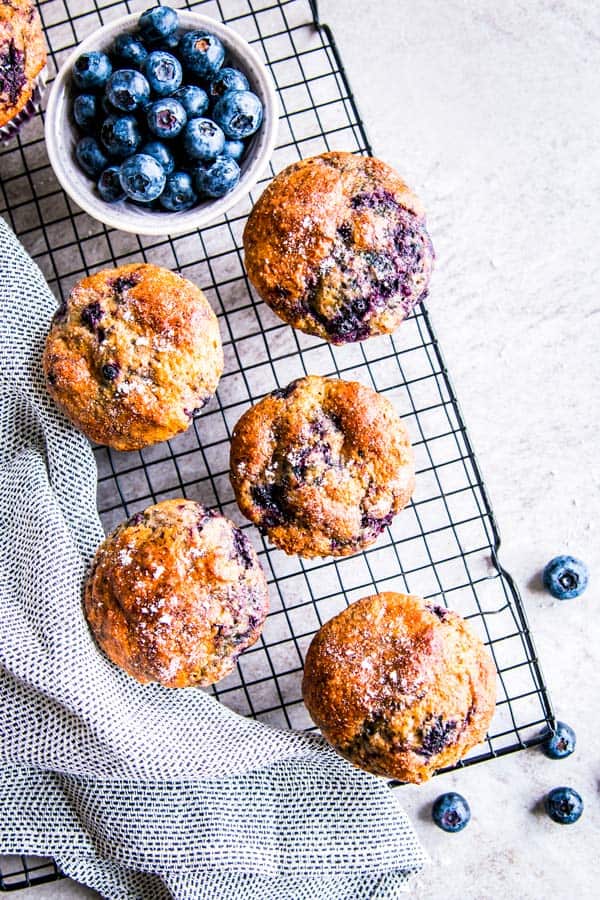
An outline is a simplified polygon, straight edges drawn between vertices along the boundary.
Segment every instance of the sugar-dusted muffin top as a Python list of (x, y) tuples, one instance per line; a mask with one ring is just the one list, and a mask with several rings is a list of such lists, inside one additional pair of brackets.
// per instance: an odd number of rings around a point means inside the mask
[(360, 383), (308, 375), (265, 397), (241, 417), (233, 432), (231, 448), (231, 480), (241, 511), (266, 533), (274, 544), (288, 553), (308, 557), (332, 555), (345, 557), (372, 543), (410, 499), (414, 486), (414, 456), (407, 431), (389, 400)]
[(390, 166), (375, 158), (358, 156), (345, 152), (330, 152), (289, 165), (271, 182), (254, 207), (244, 230), (245, 261), (248, 275), (261, 297), (282, 319), (297, 328), (337, 344), (365, 339), (373, 335), (393, 332), (427, 292), (434, 256), (420, 201)]
[(231, 672), (239, 654), (258, 639), (268, 611), (268, 591), (265, 577), (252, 544), (230, 520), (189, 500), (176, 499), (165, 501), (136, 514), (108, 536), (98, 550), (85, 589), (85, 613), (97, 641), (109, 658), (140, 682), (155, 681), (169, 687), (203, 686), (216, 682)]
[(423, 782), (439, 768), (455, 764), (485, 738), (495, 707), (495, 667), (488, 651), (459, 614), (409, 595), (387, 592), (361, 599), (326, 623), (314, 637), (306, 657), (303, 685), (304, 700), (311, 716), (329, 742), (354, 764), (374, 773), (407, 782)]
[(67, 301), (56, 313), (45, 347), (44, 366), (49, 392), (73, 423), (92, 440), (123, 450), (137, 449), (172, 437), (187, 428), (193, 416), (213, 395), (223, 370), (223, 354), (217, 318), (201, 290), (180, 275), (155, 265), (134, 263), (94, 274), (76, 284)]
[(2, 127), (21, 111), (31, 97), (36, 77), (44, 67), (46, 62), (46, 49), (39, 16), (34, 3), (29, 0), (0, 0), (0, 127)]

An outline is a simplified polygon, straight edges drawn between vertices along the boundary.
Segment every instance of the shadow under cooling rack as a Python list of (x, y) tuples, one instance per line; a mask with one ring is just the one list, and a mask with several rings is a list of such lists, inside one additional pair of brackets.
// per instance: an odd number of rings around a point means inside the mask
[[(17, 143), (0, 150), (0, 210), (44, 272), (57, 297), (67, 294), (75, 281), (93, 270), (141, 259), (176, 269), (201, 286), (219, 316), (226, 364), (217, 395), (186, 432), (171, 441), (133, 454), (97, 448), (99, 512), (107, 529), (153, 502), (183, 494), (220, 509), (244, 529), (258, 550), (270, 582), (271, 610), (260, 642), (242, 655), (237, 670), (211, 690), (220, 701), (242, 714), (286, 728), (312, 727), (301, 698), (302, 662), (311, 637), (321, 624), (357, 598), (381, 590), (412, 592), (450, 606), (466, 617), (493, 654), (498, 674), (498, 706), (486, 741), (459, 765), (464, 766), (538, 743), (540, 730), (552, 721), (552, 713), (517, 588), (496, 560), (500, 540), (485, 488), (427, 310), (422, 306), (395, 334), (337, 348), (285, 326), (253, 293), (243, 269), (241, 238), (248, 212), (274, 173), (295, 160), (331, 149), (372, 152), (330, 29), (312, 21), (316, 4), (303, 0), (208, 0), (174, 6), (198, 7), (231, 25), (261, 53), (276, 80), (281, 106), (279, 142), (266, 177), (229, 215), (206, 229), (176, 238), (143, 238), (107, 229), (74, 206), (58, 186), (47, 161), (41, 116), (31, 123)], [(368, 384), (390, 399), (410, 430), (417, 458), (417, 488), (412, 502), (369, 550), (348, 559), (305, 560), (289, 557), (267, 544), (239, 514), (228, 478), (229, 441), (234, 424), (247, 407), (268, 392), (305, 373), (339, 376)], [(49, 45), (51, 75), (79, 41), (102, 23), (148, 4), (89, 0), (42, 0), (39, 5)], [(54, 864), (12, 856), (0, 862), (0, 890), (10, 890), (58, 877)]]

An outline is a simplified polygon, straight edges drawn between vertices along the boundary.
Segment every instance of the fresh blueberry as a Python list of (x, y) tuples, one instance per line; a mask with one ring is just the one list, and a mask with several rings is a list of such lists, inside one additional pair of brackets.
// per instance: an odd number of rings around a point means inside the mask
[(248, 80), (244, 74), (238, 70), (230, 67), (223, 67), (211, 81), (208, 88), (210, 94), (212, 98), (217, 98), (221, 96), (229, 90), (244, 91), (249, 89), (249, 84)]
[(163, 208), (170, 211), (180, 211), (188, 209), (194, 205), (198, 198), (193, 186), (192, 177), (186, 172), (178, 171), (168, 175), (164, 189), (160, 197), (160, 203)]
[(211, 160), (220, 155), (225, 141), (225, 137), (221, 129), (211, 119), (198, 117), (189, 121), (185, 129), (183, 141), (185, 153), (193, 160)]
[(561, 555), (552, 559), (545, 567), (543, 573), (543, 583), (550, 593), (559, 600), (571, 599), (577, 597), (584, 592), (588, 584), (589, 576), (587, 566), (581, 561), (569, 555)]
[(198, 78), (211, 80), (222, 66), (225, 56), (225, 50), (220, 40), (214, 35), (203, 30), (198, 30), (185, 33), (179, 42), (179, 55), (184, 67)]
[(150, 104), (146, 110), (147, 123), (150, 131), (156, 136), (163, 139), (170, 139), (176, 137), (183, 129), (187, 121), (186, 111), (181, 103), (173, 98), (163, 98)]
[(107, 202), (112, 203), (124, 198), (125, 194), (122, 188), (119, 175), (121, 166), (113, 165), (104, 170), (101, 174), (97, 184), (97, 188), (101, 198)]
[(128, 115), (108, 116), (101, 126), (100, 137), (103, 145), (111, 156), (119, 158), (125, 158), (135, 153), (141, 142), (142, 138), (137, 121), (134, 116)]
[(173, 172), (175, 168), (175, 159), (170, 149), (163, 143), (159, 141), (150, 141), (141, 148), (140, 152), (154, 157), (162, 166), (166, 174)]
[(156, 46), (156, 49), (164, 50), (173, 54), (177, 55), (178, 48), (179, 42), (179, 36), (174, 32), (161, 40)]
[(143, 74), (133, 69), (120, 69), (113, 73), (107, 82), (106, 95), (110, 103), (116, 108), (125, 112), (131, 112), (143, 106), (148, 102), (150, 95), (150, 87), (147, 79)]
[(98, 98), (92, 94), (83, 94), (76, 96), (73, 105), (73, 117), (77, 125), (84, 131), (91, 131), (95, 127), (98, 110)]
[(112, 65), (108, 56), (104, 53), (96, 51), (92, 51), (79, 56), (74, 65), (73, 70), (73, 78), (77, 87), (83, 90), (100, 90), (105, 86), (112, 72)]
[(176, 31), (178, 24), (178, 14), (175, 10), (167, 6), (157, 6), (145, 11), (139, 18), (139, 28), (143, 38), (151, 43), (155, 43), (166, 38)]
[(554, 732), (548, 733), (542, 745), (543, 752), (551, 759), (561, 759), (570, 755), (574, 752), (576, 745), (576, 735), (574, 731), (570, 726), (563, 722), (557, 720)]
[(143, 71), (154, 94), (161, 97), (170, 95), (181, 85), (182, 77), (182, 69), (181, 64), (177, 58), (171, 54), (160, 50), (154, 50), (146, 59), (143, 66)]
[(469, 823), (471, 816), (469, 804), (463, 796), (454, 792), (448, 792), (439, 796), (434, 803), (432, 809), (432, 816), (434, 823), (443, 830), (449, 832), (457, 832), (462, 830)]
[(165, 186), (166, 176), (161, 164), (152, 156), (145, 154), (137, 154), (130, 157), (120, 166), (120, 179), (121, 185), (128, 197), (136, 201), (146, 203), (158, 198)]
[(245, 150), (245, 144), (240, 140), (226, 140), (222, 149), (221, 155), (230, 157), (238, 162), (243, 155)]
[(219, 99), (215, 105), (213, 112), (214, 121), (220, 126), (228, 138), (239, 140), (254, 134), (262, 124), (263, 110), (261, 102), (255, 94), (249, 91), (239, 91), (233, 90), (226, 93)]
[(124, 33), (117, 36), (114, 43), (113, 48), (114, 53), (117, 60), (128, 68), (141, 68), (144, 61), (148, 56), (148, 52), (141, 41), (134, 34)]
[(240, 169), (236, 161), (230, 157), (218, 156), (208, 167), (198, 166), (194, 171), (194, 178), (196, 189), (200, 193), (213, 198), (221, 197), (228, 193), (238, 184), (240, 177)]
[(560, 824), (571, 824), (577, 821), (581, 817), (584, 806), (581, 796), (572, 788), (562, 786), (556, 788), (549, 792), (545, 799), (545, 809), (550, 818), (554, 821)]
[(77, 144), (75, 150), (75, 154), (80, 167), (90, 176), (97, 178), (104, 169), (109, 165), (109, 161), (95, 138), (91, 137), (83, 137)]
[(117, 109), (107, 98), (106, 94), (103, 94), (100, 103), (101, 108), (107, 116), (112, 115), (118, 116), (122, 115), (122, 110)]
[(208, 95), (204, 89), (195, 85), (185, 85), (176, 90), (173, 96), (183, 104), (187, 114), (188, 120), (194, 118), (201, 117), (208, 107), (209, 103)]

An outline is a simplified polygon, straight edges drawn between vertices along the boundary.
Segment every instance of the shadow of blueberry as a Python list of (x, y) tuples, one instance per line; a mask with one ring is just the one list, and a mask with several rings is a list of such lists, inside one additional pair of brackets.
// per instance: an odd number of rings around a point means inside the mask
[(539, 569), (529, 580), (526, 584), (528, 590), (534, 593), (541, 594), (548, 597), (550, 596), (543, 583), (543, 569)]

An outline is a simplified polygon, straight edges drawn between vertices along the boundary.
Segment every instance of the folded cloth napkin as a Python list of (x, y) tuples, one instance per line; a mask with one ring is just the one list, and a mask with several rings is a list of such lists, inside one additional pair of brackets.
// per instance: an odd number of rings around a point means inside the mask
[(233, 713), (199, 689), (169, 690), (156, 685), (142, 686), (114, 666), (97, 650), (82, 614), (81, 588), (88, 564), (103, 534), (96, 507), (96, 469), (90, 445), (59, 413), (45, 392), (39, 358), (56, 303), (40, 271), (0, 218), (0, 666), (0, 852), (52, 855), (63, 871), (109, 898), (274, 900), (396, 898), (426, 859), (408, 820), (386, 782), (353, 768), (315, 736), (275, 729)]

